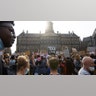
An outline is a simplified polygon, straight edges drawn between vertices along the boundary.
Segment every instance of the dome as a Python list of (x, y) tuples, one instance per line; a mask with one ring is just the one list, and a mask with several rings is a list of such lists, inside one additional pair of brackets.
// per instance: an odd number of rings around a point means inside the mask
[(48, 21), (46, 25), (46, 28), (45, 33), (54, 33), (53, 27), (53, 23), (50, 21)]

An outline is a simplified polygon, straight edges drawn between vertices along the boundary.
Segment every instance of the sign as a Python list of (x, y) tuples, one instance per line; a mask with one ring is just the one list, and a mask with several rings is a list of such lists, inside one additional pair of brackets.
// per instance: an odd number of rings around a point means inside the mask
[(69, 49), (67, 48), (65, 48), (64, 51), (64, 57), (70, 57)]
[(49, 46), (48, 49), (48, 53), (49, 55), (54, 54), (56, 54), (56, 48), (52, 46)]
[(87, 51), (90, 52), (95, 52), (95, 47), (87, 47)]

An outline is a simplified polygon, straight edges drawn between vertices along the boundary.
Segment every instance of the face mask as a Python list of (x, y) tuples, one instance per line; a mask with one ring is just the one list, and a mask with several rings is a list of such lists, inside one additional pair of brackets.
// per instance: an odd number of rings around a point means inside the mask
[(0, 50), (3, 50), (4, 49), (4, 45), (1, 39), (0, 40)]
[(28, 74), (29, 70), (29, 68), (25, 69), (25, 75)]
[(89, 67), (90, 72), (91, 71), (94, 71), (96, 69), (93, 67)]

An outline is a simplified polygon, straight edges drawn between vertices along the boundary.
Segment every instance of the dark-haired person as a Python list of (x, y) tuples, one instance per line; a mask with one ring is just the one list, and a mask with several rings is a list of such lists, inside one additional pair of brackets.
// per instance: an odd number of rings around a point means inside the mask
[(66, 75), (74, 75), (75, 71), (74, 73), (74, 67), (75, 67), (72, 59), (68, 57), (65, 59), (66, 71)]
[[(5, 49), (3, 48), (7, 48), (11, 47), (15, 40), (16, 36), (15, 37), (15, 32), (13, 27), (14, 25), (14, 21), (0, 21), (0, 52), (3, 53), (1, 52)], [(6, 75), (4, 73), (2, 59), (0, 55), (0, 75)], [(1, 53), (1, 55), (2, 55), (2, 54)]]
[(49, 62), (50, 71), (50, 75), (59, 75), (58, 70), (59, 61), (56, 57), (52, 57), (50, 58), (48, 64)]
[(95, 68), (94, 75), (96, 75), (96, 54), (92, 52), (90, 55), (90, 56), (93, 60), (95, 65)]

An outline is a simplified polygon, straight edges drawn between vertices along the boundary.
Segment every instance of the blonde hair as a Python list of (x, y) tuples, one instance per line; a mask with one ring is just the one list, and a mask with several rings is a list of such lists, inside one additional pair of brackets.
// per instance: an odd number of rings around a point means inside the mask
[(76, 60), (80, 60), (80, 55), (78, 54), (76, 54), (75, 57)]
[(17, 68), (19, 71), (22, 67), (23, 68), (29, 67), (29, 63), (26, 57), (27, 56), (20, 55), (22, 56), (18, 56), (17, 61)]

